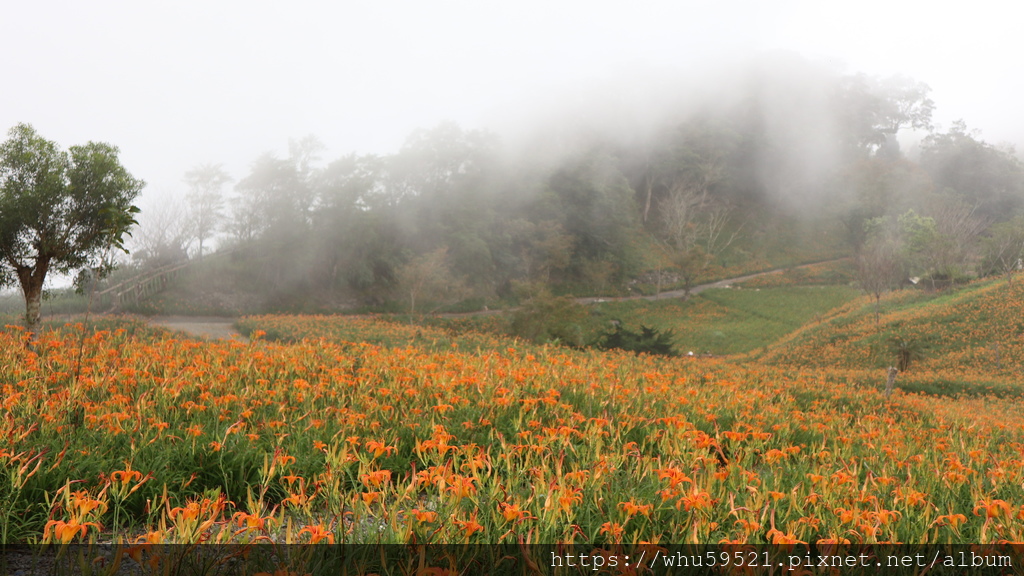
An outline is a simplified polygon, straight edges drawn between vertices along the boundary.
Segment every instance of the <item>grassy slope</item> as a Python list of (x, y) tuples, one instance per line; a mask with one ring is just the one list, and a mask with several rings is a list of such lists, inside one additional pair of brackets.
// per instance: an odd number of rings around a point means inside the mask
[[(1003, 280), (977, 282), (956, 292), (931, 294), (915, 290), (900, 291), (883, 298), (881, 316), (876, 326), (873, 301), (865, 296), (853, 301), (824, 321), (807, 325), (756, 358), (765, 363), (806, 368), (870, 372), (878, 373), (897, 362), (895, 340), (900, 339), (916, 352), (908, 371), (900, 377), (921, 385), (920, 389), (932, 392), (980, 390), (1002, 392), (1019, 389), (1015, 381), (1024, 364), (1024, 284), (1007, 285)], [(923, 385), (927, 380), (936, 386), (933, 390)]]
[(688, 300), (638, 301), (607, 303), (600, 305), (591, 316), (594, 331), (600, 330), (612, 319), (621, 320), (628, 328), (635, 329), (642, 324), (662, 330), (670, 329), (675, 332), (677, 345), (682, 351), (709, 352), (716, 355), (741, 353), (766, 346), (818, 316), (856, 297), (857, 292), (851, 288), (839, 286), (820, 287), (798, 286), (794, 287), (763, 289), (718, 289), (705, 291)]
[[(674, 330), (677, 347), (683, 352), (710, 353), (717, 355), (744, 353), (768, 345), (812, 320), (857, 297), (859, 291), (845, 286), (781, 286), (773, 288), (753, 289), (738, 288), (706, 290), (688, 300), (669, 298), (654, 301), (640, 300), (610, 302), (589, 306), (590, 314), (581, 327), (585, 341), (592, 341), (603, 331), (610, 329), (613, 320), (621, 321), (627, 328), (635, 330), (644, 325), (661, 330)], [(510, 320), (508, 316), (487, 316), (454, 319), (436, 318), (426, 320), (430, 325), (459, 331), (508, 332)]]

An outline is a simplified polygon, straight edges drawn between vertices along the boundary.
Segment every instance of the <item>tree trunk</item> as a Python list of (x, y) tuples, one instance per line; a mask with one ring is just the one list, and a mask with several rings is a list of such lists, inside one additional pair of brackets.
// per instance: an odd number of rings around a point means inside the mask
[(648, 219), (648, 215), (651, 205), (653, 185), (652, 178), (649, 174), (645, 176), (646, 192), (646, 197), (644, 209), (643, 214), (643, 222), (646, 223)]
[(898, 372), (897, 368), (890, 366), (888, 370), (885, 394), (887, 400), (891, 395), (892, 391)]
[(25, 318), (26, 328), (32, 335), (32, 339), (35, 340), (39, 323), (41, 319), (41, 301), (45, 277), (49, 262), (47, 258), (36, 262), (34, 267), (18, 266), (16, 270), (26, 303), (26, 314)]
[(26, 328), (32, 333), (34, 338), (39, 324), (41, 320), (41, 308), (42, 286), (34, 286), (29, 290), (25, 291), (26, 307)]

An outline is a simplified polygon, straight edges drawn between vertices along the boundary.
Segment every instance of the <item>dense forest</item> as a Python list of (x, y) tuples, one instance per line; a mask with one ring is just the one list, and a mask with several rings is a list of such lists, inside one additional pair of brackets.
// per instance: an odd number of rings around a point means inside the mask
[(253, 161), (248, 173), (235, 179), (217, 164), (202, 165), (186, 175), (188, 213), (165, 208), (142, 215), (133, 257), (138, 266), (154, 266), (229, 250), (235, 287), (267, 294), (270, 302), (317, 301), (328, 307), (397, 303), (415, 313), (451, 303), (517, 301), (546, 290), (558, 294), (623, 294), (638, 289), (687, 288), (718, 270), (737, 269), (786, 253), (794, 260), (856, 255), (861, 286), (876, 295), (910, 278), (939, 286), (971, 276), (1010, 271), (1021, 256), (1021, 220), (1015, 219), (1024, 199), (1024, 171), (1013, 149), (988, 143), (961, 121), (940, 130), (931, 123), (934, 106), (927, 84), (904, 76), (881, 78), (833, 72), (802, 60), (750, 68), (714, 88), (694, 87), (644, 122), (580, 120), (581, 114), (554, 115), (543, 126), (509, 139), (447, 123), (412, 133), (398, 152), (386, 155), (348, 155), (326, 162), (323, 146), (314, 136), (292, 141), (285, 156), (266, 153)]

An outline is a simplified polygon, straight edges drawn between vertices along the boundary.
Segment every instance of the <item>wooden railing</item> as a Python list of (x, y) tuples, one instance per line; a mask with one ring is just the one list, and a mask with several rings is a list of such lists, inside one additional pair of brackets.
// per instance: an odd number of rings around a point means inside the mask
[(170, 281), (177, 277), (181, 272), (200, 262), (230, 254), (235, 250), (223, 250), (204, 256), (202, 260), (189, 260), (168, 264), (155, 269), (146, 271), (95, 293), (98, 307), (105, 308), (110, 312), (118, 312), (124, 304), (136, 304), (164, 290)]
[(154, 270), (147, 271), (105, 289), (96, 293), (100, 306), (107, 307), (110, 312), (116, 312), (126, 303), (136, 304), (140, 301), (162, 291), (170, 280), (176, 277), (180, 271), (192, 265), (191, 260), (163, 266)]

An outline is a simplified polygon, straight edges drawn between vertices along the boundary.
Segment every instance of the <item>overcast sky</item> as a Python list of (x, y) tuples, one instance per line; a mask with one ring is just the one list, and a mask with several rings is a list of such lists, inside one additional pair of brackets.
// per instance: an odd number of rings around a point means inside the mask
[(179, 0), (164, 3), (109, 0), (16, 2), (6, 1), (0, 31), (4, 81), (0, 94), (0, 130), (24, 121), (64, 147), (94, 139), (119, 145), (126, 168), (149, 183), (146, 195), (182, 192), (182, 173), (201, 163), (222, 163), (237, 180), (246, 174), (249, 163), (264, 151), (286, 152), (288, 139), (314, 133), (327, 145), (326, 160), (351, 152), (394, 152), (412, 130), (452, 119), (466, 128), (495, 127), (527, 107), (580, 86), (611, 86), (637, 69), (668, 75), (716, 61), (783, 50), (854, 72), (883, 75), (905, 73), (932, 86), (938, 124), (944, 127), (962, 117), (989, 142), (1024, 144), (1022, 7), (1014, 2), (782, 1), (672, 1), (650, 2), (555, 1), (257, 1)]

